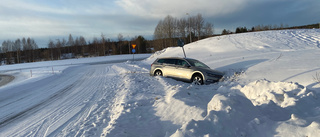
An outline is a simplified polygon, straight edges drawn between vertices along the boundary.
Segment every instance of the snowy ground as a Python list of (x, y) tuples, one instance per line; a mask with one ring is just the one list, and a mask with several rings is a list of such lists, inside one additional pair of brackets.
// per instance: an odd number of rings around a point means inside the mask
[(291, 30), (271, 31), (230, 35), (210, 38), (185, 45), (187, 57), (198, 59), (213, 68), (225, 72), (225, 80), (216, 84), (197, 86), (163, 77), (149, 77), (150, 64), (158, 57), (171, 56), (184, 56), (180, 47), (169, 48), (151, 55), (134, 55), (141, 58), (151, 56), (143, 61), (108, 64), (103, 63), (111, 58), (115, 60), (129, 60), (130, 56), (120, 56), (24, 64), (18, 65), (0, 66), (0, 71), (17, 77), (12, 82), (0, 88), (0, 136), (126, 136), (130, 137), (151, 136), (170, 136), (174, 137), (187, 136), (257, 136), (261, 137), (278, 136), (301, 136), (305, 137), (320, 136), (320, 102), (318, 98), (320, 94), (320, 86), (319, 81), (314, 80), (320, 72), (320, 30), (315, 29), (311, 30)]

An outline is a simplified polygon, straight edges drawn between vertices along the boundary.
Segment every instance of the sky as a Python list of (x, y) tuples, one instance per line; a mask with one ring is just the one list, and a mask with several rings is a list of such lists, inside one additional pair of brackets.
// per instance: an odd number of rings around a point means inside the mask
[(168, 15), (178, 18), (188, 18), (187, 12), (190, 16), (201, 14), (206, 22), (211, 22), (214, 26), (214, 34), (221, 34), (223, 29), (234, 31), (238, 27), (246, 27), (250, 28), (257, 25), (275, 25), (285, 24), (292, 26), (320, 23), (320, 0), (195, 0), (191, 1), (179, 0), (0, 0), (0, 42), (6, 40), (10, 40), (14, 41), (18, 38), (29, 37), (35, 39), (39, 47), (47, 47), (49, 40), (67, 38), (70, 34), (74, 37), (83, 36), (89, 41), (96, 37), (100, 37), (102, 33), (107, 38), (116, 40), (118, 35), (121, 34), (127, 39), (140, 35), (148, 39), (152, 39), (154, 30), (159, 21), (163, 19)]

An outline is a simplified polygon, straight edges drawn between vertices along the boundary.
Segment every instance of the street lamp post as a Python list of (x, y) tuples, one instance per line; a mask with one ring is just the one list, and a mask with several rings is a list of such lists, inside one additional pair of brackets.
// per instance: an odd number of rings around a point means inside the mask
[(189, 32), (190, 40), (190, 44), (192, 42), (191, 33), (191, 19), (189, 13), (186, 13), (187, 16), (188, 14), (189, 20)]

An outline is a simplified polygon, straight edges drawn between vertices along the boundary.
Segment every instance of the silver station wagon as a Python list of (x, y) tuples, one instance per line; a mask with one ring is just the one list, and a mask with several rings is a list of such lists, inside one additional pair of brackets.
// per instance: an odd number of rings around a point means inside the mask
[(183, 58), (171, 57), (169, 58), (159, 58), (154, 61), (151, 65), (150, 74), (152, 76), (160, 76), (169, 77), (184, 81), (191, 82), (197, 85), (208, 84), (212, 83), (217, 82), (223, 77), (224, 73), (214, 70), (210, 69), (208, 66), (201, 62), (195, 59), (187, 58)]

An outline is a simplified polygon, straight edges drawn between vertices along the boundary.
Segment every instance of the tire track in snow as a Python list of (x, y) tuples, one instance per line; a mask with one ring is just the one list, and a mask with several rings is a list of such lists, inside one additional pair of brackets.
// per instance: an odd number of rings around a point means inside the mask
[(115, 98), (111, 107), (110, 115), (110, 120), (100, 136), (104, 137), (113, 136), (165, 136), (173, 133), (179, 126), (176, 125), (169, 121), (165, 121), (160, 117), (156, 117), (155, 102), (164, 98), (166, 92), (166, 88), (158, 81), (163, 77), (150, 77), (149, 73), (149, 69), (147, 69), (140, 64), (140, 65), (125, 64), (120, 66), (118, 64), (116, 69), (120, 71), (121, 79), (120, 83), (123, 83), (118, 86), (119, 90), (118, 90)]
[[(62, 136), (74, 136), (74, 133), (76, 133), (75, 136), (81, 135), (81, 132), (86, 132), (86, 130), (82, 128), (86, 126), (82, 123), (86, 123), (86, 121), (93, 122), (95, 122), (90, 120), (91, 116), (93, 119), (96, 116), (92, 116), (92, 112), (93, 112), (96, 106), (98, 100), (101, 100), (102, 97), (104, 97), (104, 93), (105, 91), (103, 89), (106, 82), (106, 77), (104, 76), (105, 72), (104, 71), (104, 67), (101, 68), (100, 66), (96, 68), (92, 71), (96, 73), (92, 74), (88, 74), (89, 78), (88, 83), (87, 83), (83, 85), (88, 87), (83, 89), (83, 91), (88, 91), (85, 93), (89, 93), (85, 96), (89, 96), (89, 98), (85, 100), (82, 100), (82, 98), (77, 99), (79, 100), (74, 100), (71, 102), (75, 102), (84, 103), (84, 104), (78, 112), (74, 115), (73, 114), (69, 121), (68, 121), (58, 129), (56, 129), (56, 133), (52, 133), (52, 135), (59, 134), (61, 134), (58, 132), (62, 131), (68, 133), (68, 134)], [(91, 93), (94, 93), (90, 96), (90, 95)], [(90, 124), (86, 124), (89, 125), (90, 127)]]
[[(44, 99), (40, 102), (34, 102), (38, 104), (35, 104), (35, 105), (20, 112), (12, 116), (6, 120), (2, 122), (2, 126), (12, 125), (12, 123), (21, 123), (27, 126), (24, 126), (26, 127), (15, 129), (15, 128), (11, 131), (14, 131), (12, 135), (13, 136), (18, 136), (22, 134), (41, 134), (41, 128), (38, 128), (39, 125), (44, 125), (41, 127), (44, 127), (47, 120), (45, 119), (53, 113), (51, 113), (46, 112), (44, 116), (38, 117), (34, 114), (42, 113), (42, 110), (53, 104), (63, 96), (69, 95), (69, 91), (77, 85), (73, 84), (79, 82), (78, 77), (78, 75), (74, 74), (75, 73), (79, 74), (78, 73), (77, 69), (76, 69), (73, 74), (70, 74), (66, 77), (59, 77), (58, 79), (54, 81), (50, 81), (47, 85), (40, 85), (43, 87), (39, 88), (37, 86), (33, 86), (28, 89), (31, 90), (38, 90), (41, 92), (36, 92), (32, 95), (37, 97), (41, 97), (41, 95), (36, 94), (38, 93), (42, 93), (40, 94), (48, 93), (44, 91), (47, 91), (55, 93), (53, 94), (48, 98)], [(61, 83), (59, 80), (63, 80), (66, 84)], [(32, 131), (29, 133), (24, 133), (27, 131)], [(58, 87), (56, 86), (60, 86), (59, 88), (55, 88), (53, 87)], [(59, 89), (59, 91), (53, 91), (56, 90)], [(12, 104), (16, 103), (18, 102), (12, 102), (14, 103)], [(37, 127), (36, 129), (33, 127)]]
[[(34, 113), (43, 108), (46, 104), (50, 103), (56, 99), (54, 98), (56, 98), (66, 93), (73, 85), (65, 85), (67, 86), (60, 90), (55, 92), (55, 94), (53, 94), (46, 99), (41, 101), (34, 105), (28, 108), (21, 110), (20, 112), (13, 115), (9, 116), (5, 119), (0, 122), (0, 128), (7, 125), (8, 124), (13, 121), (14, 121), (19, 118), (29, 114), (30, 113)], [(8, 104), (5, 104), (7, 105), (2, 107), (10, 107), (10, 105), (16, 103), (17, 101), (21, 101), (32, 95), (29, 95), (22, 98), (17, 99), (19, 100), (13, 100), (15, 101)], [(51, 88), (51, 86), (48, 87)], [(27, 90), (32, 90), (30, 89), (29, 89)]]
[[(53, 96), (48, 100), (42, 103), (38, 104), (33, 110), (29, 110), (23, 113), (25, 114), (18, 117), (11, 120), (10, 123), (21, 123), (27, 125), (22, 128), (17, 128), (11, 127), (11, 129), (6, 131), (10, 133), (3, 133), (4, 135), (15, 136), (56, 136), (57, 134), (64, 135), (71, 135), (79, 132), (77, 129), (81, 130), (83, 125), (89, 117), (90, 118), (95, 116), (92, 113), (96, 110), (97, 101), (102, 100), (106, 94), (110, 94), (105, 90), (110, 88), (112, 84), (114, 84), (112, 77), (116, 75), (112, 71), (104, 69), (106, 65), (97, 65), (93, 66), (88, 66), (80, 68), (78, 71), (85, 71), (78, 77), (71, 77), (67, 75), (66, 77), (70, 77), (70, 79), (75, 78), (79, 80), (72, 80), (70, 82), (63, 80), (62, 83), (73, 83), (69, 86), (56, 93), (65, 93), (61, 91), (64, 91), (69, 94), (57, 94)], [(111, 74), (106, 76), (106, 71)], [(46, 87), (52, 87), (52, 84)], [(107, 85), (104, 83), (109, 83)]]
[(105, 79), (104, 79), (102, 84), (100, 85), (103, 85), (101, 90), (102, 90), (101, 94), (97, 94), (96, 97), (97, 97), (96, 101), (92, 102), (91, 107), (87, 107), (88, 109), (86, 114), (82, 115), (82, 119), (81, 117), (78, 122), (74, 123), (76, 124), (76, 129), (73, 125), (69, 127), (72, 128), (72, 132), (65, 132), (68, 134), (63, 134), (63, 136), (97, 136), (97, 134), (101, 133), (101, 127), (104, 127), (109, 120), (108, 118), (109, 112), (109, 106), (112, 105), (112, 99), (114, 98), (117, 86), (118, 78), (117, 74), (114, 69), (112, 69), (110, 65), (105, 68)]
[[(316, 45), (319, 49), (320, 47), (320, 43), (319, 45), (320, 37), (316, 35), (311, 35), (308, 33), (306, 33), (307, 30), (304, 31), (291, 31), (290, 34), (292, 37), (298, 38), (297, 39), (307, 43), (314, 43), (314, 45)], [(318, 37), (315, 37), (316, 36)]]

